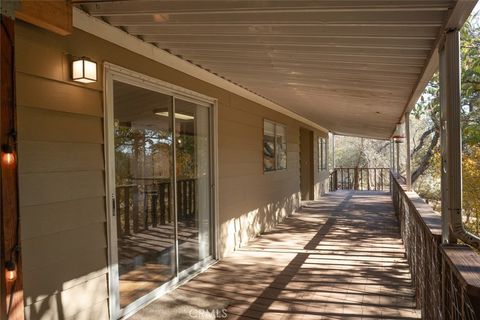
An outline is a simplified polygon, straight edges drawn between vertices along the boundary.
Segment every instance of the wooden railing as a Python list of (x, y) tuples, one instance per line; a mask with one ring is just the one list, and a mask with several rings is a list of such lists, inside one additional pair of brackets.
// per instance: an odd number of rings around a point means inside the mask
[[(147, 230), (151, 227), (173, 223), (173, 214), (171, 206), (173, 199), (171, 182), (164, 182), (156, 181), (150, 184), (140, 184), (118, 185), (116, 188), (116, 205), (117, 233), (119, 237), (136, 233), (143, 230)], [(196, 179), (182, 179), (177, 182), (177, 210), (179, 220), (192, 220), (195, 214), (196, 184)]]
[(417, 306), (422, 309), (422, 319), (480, 319), (480, 257), (469, 246), (456, 244), (442, 245), (441, 222), (441, 217), (414, 192), (407, 192), (402, 180), (391, 175), (391, 190), (393, 204), (399, 221), (401, 234), (404, 244), (412, 276), (412, 282), (416, 290)]
[(351, 168), (346, 168), (340, 167), (335, 169), (330, 173), (329, 182), (329, 191), (344, 190), (374, 190), (378, 191), (389, 190), (389, 168), (363, 168), (359, 167)]

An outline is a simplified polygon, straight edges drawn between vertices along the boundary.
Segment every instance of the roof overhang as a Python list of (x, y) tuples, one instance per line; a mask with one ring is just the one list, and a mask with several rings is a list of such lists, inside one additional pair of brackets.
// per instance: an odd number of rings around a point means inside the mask
[[(445, 31), (461, 27), (475, 6), (477, 0), (416, 0), (316, 1), (298, 0), (256, 1), (252, 0), (216, 1), (73, 1), (90, 16), (74, 10), (74, 26), (145, 55), (156, 57), (159, 62), (168, 62), (170, 66), (277, 110), (319, 128), (325, 128), (335, 133), (384, 139), (391, 137), (397, 122), (402, 122), (405, 112), (412, 109), (438, 66), (438, 48), (442, 43)], [(140, 51), (137, 41), (144, 43)]]

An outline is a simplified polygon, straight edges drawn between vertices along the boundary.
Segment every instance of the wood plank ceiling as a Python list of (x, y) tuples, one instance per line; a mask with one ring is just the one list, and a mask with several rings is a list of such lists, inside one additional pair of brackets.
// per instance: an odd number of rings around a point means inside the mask
[[(447, 21), (458, 1), (450, 0), (331, 0), (282, 0), (268, 1), (246, 0), (212, 1), (77, 1), (77, 6), (91, 15), (100, 18), (114, 26), (185, 59), (273, 101), (319, 124), (335, 133), (388, 139), (407, 108), (411, 107), (412, 99)], [(434, 69), (425, 71), (432, 73)]]

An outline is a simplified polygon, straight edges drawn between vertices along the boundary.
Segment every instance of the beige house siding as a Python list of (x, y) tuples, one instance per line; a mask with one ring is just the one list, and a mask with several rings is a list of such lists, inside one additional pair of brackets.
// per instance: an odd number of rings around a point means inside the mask
[[(218, 99), (219, 211), (219, 253), (223, 257), (259, 233), (268, 230), (285, 216), (290, 214), (299, 206), (299, 130), (302, 124), (284, 115), (119, 47), (78, 30), (68, 37), (61, 37), (18, 21), (16, 32), (20, 192), (26, 312), (27, 319), (108, 319), (107, 246), (103, 142), (103, 79), (101, 64), (106, 61)], [(263, 122), (264, 118), (285, 124), (287, 128), (287, 147), (288, 155), (287, 170), (263, 174)], [(70, 56), (89, 56), (99, 64), (99, 81), (93, 84), (81, 85), (70, 81)], [(318, 148), (315, 142), (315, 197), (320, 196), (324, 189), (322, 180), (328, 175), (318, 171)], [(312, 129), (316, 137), (322, 133)]]

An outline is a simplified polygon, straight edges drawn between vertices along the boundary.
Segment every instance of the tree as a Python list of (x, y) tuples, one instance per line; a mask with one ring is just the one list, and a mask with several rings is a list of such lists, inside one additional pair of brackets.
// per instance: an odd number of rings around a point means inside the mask
[[(479, 168), (480, 164), (480, 89), (480, 28), (478, 16), (473, 16), (465, 24), (460, 33), (461, 39), (461, 66), (462, 70), (461, 87), (461, 98), (462, 112), (461, 117), (463, 162), (464, 212), (467, 227), (473, 232), (479, 233), (480, 225), (480, 172)], [(412, 181), (416, 182), (416, 190), (424, 197), (435, 200), (440, 200), (440, 190), (434, 193), (430, 192), (439, 185), (440, 173), (440, 159), (439, 150), (440, 122), (439, 83), (438, 74), (435, 74), (412, 113), (417, 121), (424, 122), (425, 130), (420, 134), (412, 153), (412, 161), (414, 165), (414, 170), (412, 174)], [(425, 186), (425, 180), (430, 182)]]

